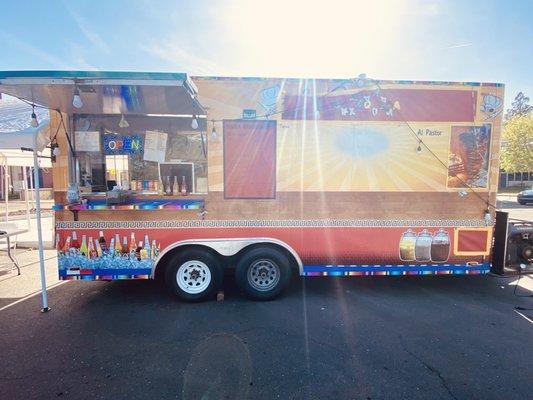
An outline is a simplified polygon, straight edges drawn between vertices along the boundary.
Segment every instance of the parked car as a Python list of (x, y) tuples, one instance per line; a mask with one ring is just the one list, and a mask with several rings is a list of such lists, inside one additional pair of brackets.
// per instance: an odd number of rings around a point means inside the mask
[(533, 188), (532, 188), (518, 193), (517, 198), (517, 202), (522, 205), (524, 205), (527, 203), (533, 203)]

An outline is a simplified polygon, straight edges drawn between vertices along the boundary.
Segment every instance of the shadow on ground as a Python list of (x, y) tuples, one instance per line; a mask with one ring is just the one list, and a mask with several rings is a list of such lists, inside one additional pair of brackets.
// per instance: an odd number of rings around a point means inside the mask
[(514, 297), (510, 280), (485, 276), (432, 277), (294, 278), (285, 296), (272, 302), (253, 302), (242, 297), (230, 279), (225, 282), (225, 302), (181, 303), (152, 281), (122, 282), (69, 282), (50, 291), (51, 313), (39, 314), (39, 297), (34, 297), (0, 312), (2, 356), (0, 360), (0, 392), (10, 399), (50, 398), (95, 399), (325, 399), (473, 399), (525, 399), (529, 393), (533, 363), (531, 323), (514, 311), (514, 306), (531, 307), (530, 298)]

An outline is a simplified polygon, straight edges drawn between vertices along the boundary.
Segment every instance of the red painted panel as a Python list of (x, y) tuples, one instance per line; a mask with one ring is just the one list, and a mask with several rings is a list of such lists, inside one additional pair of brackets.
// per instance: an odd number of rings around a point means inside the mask
[(320, 96), (315, 99), (311, 96), (285, 96), (284, 103), (283, 119), (355, 120), (362, 121), (382, 121), (443, 122), (472, 122), (475, 116), (476, 92), (459, 90), (395, 89), (384, 89), (380, 91), (369, 90), (349, 95), (340, 95)]
[(276, 166), (276, 121), (224, 121), (224, 178), (225, 198), (275, 198)]
[[(399, 257), (399, 243), (402, 235), (408, 227), (331, 227), (327, 228), (313, 227), (237, 227), (233, 228), (219, 227), (204, 227), (200, 228), (132, 229), (110, 229), (103, 231), (109, 245), (111, 237), (119, 233), (121, 240), (126, 236), (129, 244), (130, 235), (133, 230), (137, 241), (143, 240), (146, 233), (151, 243), (154, 239), (161, 246), (161, 250), (178, 241), (196, 239), (262, 237), (278, 239), (286, 243), (296, 251), (306, 265), (388, 264), (427, 264), (413, 261), (407, 262), (402, 262)], [(463, 257), (453, 256), (453, 251), (447, 263), (456, 263), (470, 261), (482, 261), (482, 257)], [(97, 239), (99, 229), (76, 229), (79, 241), (83, 234)], [(476, 232), (477, 236), (473, 237), (474, 242), (479, 246), (483, 237), (486, 242), (486, 232)], [(73, 230), (58, 229), (62, 243)], [(444, 228), (449, 235), (451, 248), (453, 248), (453, 228)], [(431, 234), (437, 232), (439, 228), (426, 227)], [(422, 231), (425, 227), (412, 227), (415, 233)]]
[(458, 252), (485, 252), (487, 249), (487, 237), (488, 233), (487, 231), (471, 230), (461, 229), (458, 233)]

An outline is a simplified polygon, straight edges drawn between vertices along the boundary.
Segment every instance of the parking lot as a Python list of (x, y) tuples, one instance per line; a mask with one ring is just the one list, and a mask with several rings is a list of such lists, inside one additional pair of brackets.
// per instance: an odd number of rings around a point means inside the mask
[[(322, 399), (326, 398), (353, 399), (525, 399), (530, 392), (533, 361), (533, 315), (530, 295), (533, 291), (533, 279), (529, 276), (518, 277), (470, 276), (336, 278), (294, 278), (286, 294), (278, 300), (264, 303), (247, 300), (238, 292), (230, 276), (224, 282), (225, 300), (193, 304), (181, 303), (167, 293), (164, 288), (151, 281), (91, 282), (61, 282), (57, 280), (55, 251), (45, 251), (51, 313), (41, 314), (37, 252), (20, 249), (17, 254), (23, 266), (21, 276), (12, 275), (4, 266), (0, 271), (0, 345), (2, 349), (0, 391), (4, 399), (38, 399), (61, 398), (84, 399)], [(512, 197), (499, 196), (499, 206), (514, 218), (533, 219), (533, 206), (518, 206)]]
[[(229, 278), (224, 282), (225, 300), (191, 304), (180, 303), (152, 281), (120, 282), (70, 282), (59, 285), (55, 278), (53, 252), (49, 251), (47, 265), (51, 313), (39, 313), (40, 296), (32, 296), (31, 277), (39, 277), (34, 251), (18, 256), (27, 264), (20, 277), (7, 274), (0, 276), (0, 345), (2, 349), (0, 391), (3, 399), (250, 399), (526, 399), (531, 391), (531, 372), (533, 365), (532, 312), (514, 307), (532, 308), (531, 299), (513, 295), (515, 279), (479, 276), (332, 278), (294, 278), (285, 296), (273, 302), (253, 302), (242, 297)], [(522, 277), (517, 295), (530, 294), (533, 285), (530, 277)]]

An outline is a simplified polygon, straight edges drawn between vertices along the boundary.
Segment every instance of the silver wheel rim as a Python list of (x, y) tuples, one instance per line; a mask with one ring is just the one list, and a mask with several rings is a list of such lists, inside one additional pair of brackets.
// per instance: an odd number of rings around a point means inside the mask
[(248, 282), (254, 289), (262, 292), (271, 290), (280, 282), (280, 270), (276, 263), (270, 260), (262, 259), (254, 262), (248, 270), (247, 276)]
[(206, 290), (211, 282), (211, 274), (207, 264), (197, 260), (192, 260), (184, 263), (180, 266), (176, 274), (176, 281), (181, 290), (189, 294), (197, 294)]

